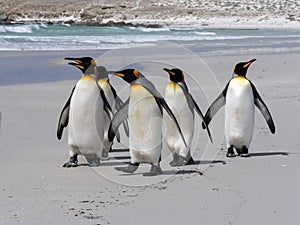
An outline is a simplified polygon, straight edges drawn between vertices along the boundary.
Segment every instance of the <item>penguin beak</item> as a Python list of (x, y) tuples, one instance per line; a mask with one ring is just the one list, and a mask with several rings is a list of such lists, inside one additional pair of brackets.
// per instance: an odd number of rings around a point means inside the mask
[(68, 65), (71, 65), (76, 67), (80, 69), (84, 69), (84, 66), (81, 65), (73, 62), (69, 62)]
[(171, 75), (175, 75), (175, 73), (170, 70), (166, 68), (162, 69), (167, 72)]
[(78, 63), (82, 63), (82, 61), (76, 58), (68, 57), (67, 57), (63, 59), (73, 61)]
[(124, 74), (117, 72), (112, 72), (112, 74), (116, 76), (122, 77), (126, 76)]
[(248, 67), (255, 61), (257, 60), (255, 59), (253, 59), (251, 60), (243, 66), (243, 68), (247, 68)]
[(84, 69), (85, 68), (81, 65), (79, 65), (83, 62), (82, 61), (76, 58), (68, 57), (67, 57), (63, 59), (72, 61), (74, 62), (69, 62), (68, 65), (71, 65), (76, 67), (80, 69)]

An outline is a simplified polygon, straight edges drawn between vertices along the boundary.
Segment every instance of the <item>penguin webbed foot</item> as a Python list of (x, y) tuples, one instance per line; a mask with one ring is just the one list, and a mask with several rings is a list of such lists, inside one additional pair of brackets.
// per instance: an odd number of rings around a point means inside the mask
[(178, 156), (177, 154), (177, 158), (174, 157), (173, 161), (170, 162), (170, 166), (177, 167), (175, 166), (179, 167), (178, 166), (190, 165), (195, 164), (195, 162), (193, 158), (192, 157), (188, 158), (189, 157)]
[(75, 156), (71, 156), (68, 162), (66, 162), (63, 166), (63, 167), (68, 168), (73, 167), (77, 167), (78, 166), (78, 162), (77, 155), (73, 155)]
[(85, 157), (90, 167), (96, 167), (100, 166), (100, 158), (95, 154), (91, 154), (89, 155), (85, 155)]
[(244, 145), (242, 149), (237, 149), (237, 152), (239, 156), (244, 158), (249, 157), (248, 148), (245, 146)]
[(195, 162), (193, 158), (191, 156), (186, 165), (191, 165), (195, 164)]
[(109, 159), (109, 152), (108, 152), (105, 150), (103, 150), (101, 157), (101, 161), (108, 161)]
[(237, 156), (235, 155), (233, 146), (230, 146), (227, 151), (227, 152), (226, 156), (230, 158)]
[(143, 176), (154, 176), (159, 175), (163, 173), (159, 164), (156, 166), (157, 165), (152, 165), (151, 168), (150, 172), (144, 173), (143, 172)]
[(131, 173), (131, 174), (135, 172), (138, 168), (139, 167), (139, 163), (131, 163), (126, 167), (115, 167), (116, 170), (119, 171), (127, 173)]
[(173, 155), (173, 159), (169, 164), (170, 166), (175, 167), (177, 166), (178, 158), (179, 160), (179, 155), (175, 153)]

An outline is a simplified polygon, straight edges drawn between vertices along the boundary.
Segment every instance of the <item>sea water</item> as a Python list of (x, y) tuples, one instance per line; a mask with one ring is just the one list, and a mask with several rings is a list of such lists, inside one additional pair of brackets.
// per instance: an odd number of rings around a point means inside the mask
[(111, 49), (118, 49), (126, 54), (127, 48), (132, 56), (133, 47), (142, 47), (142, 49), (148, 48), (157, 50), (158, 43), (165, 42), (171, 42), (171, 46), (186, 47), (188, 51), (194, 52), (202, 56), (209, 55), (233, 55), (240, 54), (242, 55), (250, 53), (253, 55), (263, 52), (277, 53), (298, 51), (300, 53), (300, 30), (282, 29), (221, 29), (182, 27), (178, 28), (174, 27), (151, 28), (139, 27), (105, 27), (71, 26), (37, 24), (27, 25), (0, 25), (0, 56), (1, 60), (0, 64), (1, 68), (0, 73), (0, 86), (5, 85), (28, 83), (35, 83), (55, 81), (79, 79), (81, 75), (80, 71), (66, 65), (68, 64), (62, 58), (69, 57), (75, 57), (90, 56), (96, 58), (105, 53), (111, 53), (116, 51), (108, 51)]
[(41, 50), (102, 50), (137, 47), (153, 45), (160, 41), (164, 41), (176, 43), (190, 47), (200, 51), (208, 51), (218, 49), (226, 49), (227, 46), (272, 46), (278, 44), (287, 43), (291, 45), (300, 46), (300, 29), (221, 29), (181, 27), (180, 28), (172, 27), (153, 28), (137, 27), (104, 27), (82, 26), (52, 25), (38, 24), (26, 25), (0, 25), (0, 51)]

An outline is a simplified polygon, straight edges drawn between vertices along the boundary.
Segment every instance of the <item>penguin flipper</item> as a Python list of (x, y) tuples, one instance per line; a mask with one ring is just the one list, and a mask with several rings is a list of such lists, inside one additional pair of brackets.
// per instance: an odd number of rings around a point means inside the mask
[(64, 106), (60, 115), (59, 121), (57, 129), (57, 137), (59, 141), (61, 139), (64, 128), (67, 127), (69, 120), (69, 116), (70, 104), (72, 96), (76, 86), (74, 86), (72, 90), (69, 98)]
[[(129, 128), (128, 121), (128, 117), (126, 117), (123, 122), (122, 124), (125, 132), (126, 136), (129, 137)], [(119, 110), (122, 106), (124, 104), (122, 100), (118, 97), (120, 96), (116, 96), (115, 100), (116, 106), (117, 111), (119, 111)]]
[(184, 81), (180, 81), (179, 83), (178, 81), (179, 86), (181, 87), (184, 94), (187, 100), (188, 104), (189, 107), (191, 111), (195, 109), (198, 114), (201, 118), (205, 127), (207, 130), (210, 141), (213, 142), (212, 139), (210, 131), (207, 124), (205, 123), (203, 114), (202, 113), (200, 109), (200, 108), (191, 94), (188, 90), (188, 88), (185, 82)]
[(191, 100), (193, 101), (194, 107), (196, 111), (202, 120), (203, 121), (202, 125), (204, 125), (207, 130), (208, 135), (211, 142), (211, 143), (213, 142), (212, 139), (210, 131), (208, 125), (205, 121), (204, 117), (200, 109), (200, 108), (190, 93)]
[(254, 85), (250, 82), (253, 92), (254, 98), (254, 103), (256, 106), (260, 111), (264, 117), (267, 123), (272, 134), (276, 133), (275, 132), (275, 125), (273, 121), (272, 117), (269, 110), (268, 109), (266, 105), (262, 99)]
[(123, 104), (123, 102), (117, 94), (117, 93), (113, 86), (108, 82), (109, 85), (113, 94), (115, 102), (116, 109), (118, 112), (118, 110)]
[(122, 106), (119, 110), (114, 116), (109, 127), (108, 134), (108, 138), (110, 142), (113, 141), (113, 140), (117, 133), (118, 129), (120, 125), (128, 116), (129, 102), (129, 97), (127, 100)]
[(103, 105), (105, 112), (110, 116), (112, 113), (113, 115), (112, 109), (108, 101), (102, 88), (98, 85), (99, 91), (100, 91), (100, 95), (102, 99), (104, 104)]
[(182, 131), (175, 116), (172, 111), (167, 104), (165, 100), (161, 97), (154, 96), (157, 103), (161, 110), (162, 110), (162, 106), (165, 110), (173, 120), (175, 123), (179, 132), (184, 143), (187, 148), (187, 144), (184, 137), (182, 133)]
[(224, 106), (226, 102), (226, 96), (229, 83), (230, 82), (228, 82), (224, 89), (220, 94), (210, 106), (206, 113), (204, 117), (204, 122), (202, 122), (202, 128), (205, 129), (209, 124), (214, 115), (218, 112), (220, 108)]
[[(119, 111), (119, 110), (122, 106), (124, 103), (119, 96), (118, 96), (116, 91), (112, 85), (108, 82), (112, 91), (114, 97), (116, 110)], [(127, 118), (123, 121), (123, 125), (125, 133), (127, 136), (128, 138), (129, 136), (129, 127), (128, 123)], [(120, 142), (119, 139), (118, 141)], [(118, 140), (118, 137), (117, 138)]]

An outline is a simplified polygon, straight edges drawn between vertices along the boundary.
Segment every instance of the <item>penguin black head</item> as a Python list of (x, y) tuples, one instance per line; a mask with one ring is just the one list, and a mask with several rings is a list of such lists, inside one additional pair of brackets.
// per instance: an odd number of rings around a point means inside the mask
[(176, 83), (184, 80), (184, 76), (183, 72), (179, 69), (178, 68), (174, 68), (170, 70), (166, 68), (162, 69), (169, 73), (170, 79), (172, 81)]
[(108, 72), (106, 68), (102, 66), (97, 66), (97, 72), (99, 79), (108, 78)]
[(234, 74), (238, 75), (239, 76), (244, 76), (245, 78), (248, 69), (251, 64), (255, 61), (257, 60), (255, 59), (253, 59), (247, 62), (241, 62), (235, 65), (234, 70), (233, 69)]
[(69, 62), (68, 64), (76, 67), (81, 70), (83, 74), (95, 74), (97, 73), (97, 69), (95, 60), (93, 58), (89, 57), (74, 58), (70, 57), (66, 57), (65, 60), (70, 60), (75, 62)]
[(114, 72), (113, 74), (122, 78), (127, 82), (130, 83), (138, 79), (139, 78), (139, 74), (138, 70), (134, 69), (125, 69), (123, 70)]

